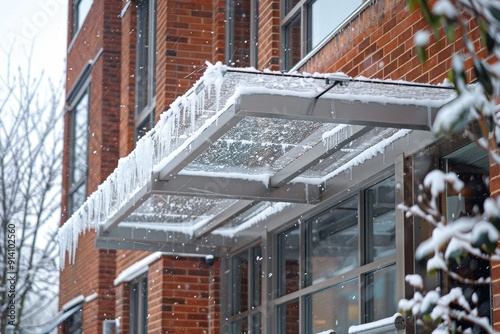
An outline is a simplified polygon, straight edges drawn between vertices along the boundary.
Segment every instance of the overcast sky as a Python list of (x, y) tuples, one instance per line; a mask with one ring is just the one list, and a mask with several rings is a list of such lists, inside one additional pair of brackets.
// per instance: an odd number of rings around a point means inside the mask
[(31, 63), (33, 75), (39, 76), (42, 70), (46, 71), (44, 77), (50, 77), (54, 82), (64, 79), (66, 49), (67, 23), (67, 0), (22, 0), (18, 1), (6, 0), (0, 0), (1, 7), (0, 12), (0, 74), (5, 75), (6, 71), (6, 54), (11, 49), (11, 68), (21, 66), (23, 70), (26, 70), (31, 47), (33, 49)]

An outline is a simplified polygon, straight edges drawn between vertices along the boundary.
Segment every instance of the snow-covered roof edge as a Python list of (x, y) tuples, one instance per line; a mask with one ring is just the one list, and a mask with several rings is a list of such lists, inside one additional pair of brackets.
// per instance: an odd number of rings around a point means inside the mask
[[(163, 159), (176, 151), (170, 146), (172, 138), (176, 135), (176, 126), (180, 120), (182, 113), (187, 113), (193, 127), (196, 118), (200, 116), (202, 111), (206, 109), (204, 105), (206, 94), (210, 95), (213, 88), (216, 95), (216, 111), (219, 111), (219, 97), (224, 74), (228, 68), (219, 62), (214, 65), (207, 63), (207, 68), (204, 74), (187, 93), (177, 98), (170, 106), (169, 110), (160, 115), (160, 121), (144, 136), (138, 140), (136, 147), (128, 156), (119, 160), (117, 167), (98, 188), (95, 192), (90, 195), (82, 206), (59, 228), (58, 235), (60, 250), (60, 259), (61, 269), (65, 264), (65, 254), (67, 250), (70, 262), (74, 264), (79, 234), (91, 229), (95, 229), (125, 205), (130, 198), (147, 184), (155, 166), (162, 163)], [(212, 122), (217, 122), (218, 114), (212, 116)], [(203, 129), (198, 129), (200, 133)]]

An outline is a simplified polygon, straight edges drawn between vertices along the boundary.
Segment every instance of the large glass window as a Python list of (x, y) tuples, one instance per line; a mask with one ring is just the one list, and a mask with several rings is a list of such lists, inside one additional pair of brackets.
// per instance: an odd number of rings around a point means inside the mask
[(365, 284), (364, 288), (365, 296), (365, 310), (364, 314), (366, 323), (382, 319), (393, 315), (397, 309), (397, 300), (395, 292), (396, 280), (396, 265), (392, 265), (369, 273), (365, 277)]
[(232, 289), (231, 304), (231, 333), (249, 333), (249, 328), (253, 329), (250, 333), (257, 334), (261, 332), (261, 320), (260, 311), (262, 283), (262, 263), (261, 246), (256, 246), (236, 255), (231, 258), (231, 285)]
[(70, 177), (69, 181), (70, 185), (68, 193), (68, 212), (71, 216), (85, 201), (87, 194), (87, 181), (88, 159), (88, 145), (89, 123), (89, 90), (88, 87), (70, 112)]
[(358, 267), (358, 198), (354, 197), (343, 202), (331, 209), (325, 212), (308, 222), (306, 234), (307, 238), (306, 259), (307, 263), (306, 270), (307, 273), (306, 278), (307, 285), (315, 284)]
[(278, 333), (289, 334), (295, 334), (300, 332), (300, 316), (299, 305), (300, 305), (298, 300), (294, 300), (287, 303), (278, 306)]
[(358, 279), (354, 279), (349, 281), (338, 284), (326, 289), (307, 296), (306, 301), (308, 309), (307, 318), (308, 333), (314, 333), (327, 332), (334, 329), (336, 333), (347, 333), (350, 326), (358, 324), (359, 305), (358, 286)]
[(148, 314), (147, 309), (148, 294), (148, 290), (147, 275), (141, 275), (141, 276), (133, 280), (130, 285), (130, 332), (132, 333), (143, 334), (147, 333), (147, 318)]
[(396, 249), (395, 236), (395, 181), (393, 177), (381, 182), (371, 187), (365, 191), (365, 200), (366, 206), (365, 210), (366, 220), (366, 254), (366, 262), (372, 262), (395, 253)]
[[(464, 183), (464, 188), (460, 195), (448, 189), (445, 202), (446, 208), (445, 212), (449, 222), (463, 216), (473, 216), (484, 211), (483, 205), (486, 198), (490, 196), (489, 187), (489, 157), (483, 150), (472, 143), (446, 156), (444, 160), (444, 166), (447, 172), (455, 172)], [(471, 305), (475, 305), (479, 316), (491, 318), (491, 285), (485, 285), (465, 284), (450, 277), (445, 277), (443, 283), (445, 292), (454, 287), (461, 287), (466, 298)], [(489, 261), (470, 255), (450, 260), (450, 269), (462, 277), (475, 280), (482, 278), (489, 278), (491, 274), (491, 266)], [(476, 325), (462, 320), (459, 325), (463, 327), (472, 329), (472, 333), (478, 333), (482, 330)], [(475, 294), (477, 302), (473, 302)]]
[(135, 136), (136, 140), (152, 128), (154, 123), (154, 119), (156, 84), (155, 72), (156, 56), (155, 38), (156, 32), (156, 0), (139, 0), (137, 3), (137, 20), (136, 53), (136, 70), (135, 76), (136, 80), (135, 123)]
[(278, 291), (280, 296), (297, 291), (300, 287), (300, 275), (299, 277), (300, 269), (299, 265), (300, 249), (300, 226), (295, 226), (293, 228), (279, 234), (277, 242), (278, 246)]
[(231, 66), (240, 67), (247, 67), (252, 66), (257, 67), (258, 32), (258, 0), (232, 0), (227, 2), (228, 7), (226, 13), (227, 17), (226, 42), (226, 63)]
[(397, 311), (396, 292), (396, 268), (395, 177), (391, 176), (368, 184), (351, 197), (339, 201), (331, 207), (304, 221), (276, 234), (276, 252), (274, 259), (277, 272), (275, 284), (277, 288), (275, 302), (278, 306), (277, 330), (279, 334), (299, 333), (298, 315), (304, 319), (301, 323), (300, 332), (315, 333), (332, 330), (338, 333), (346, 333), (351, 325), (370, 322), (394, 315)]
[(337, 0), (315, 0), (309, 4), (308, 13), (309, 17), (308, 18), (309, 25), (307, 33), (308, 38), (307, 43), (308, 51), (312, 50), (315, 47), (331, 32), (338, 26), (363, 3), (363, 0), (351, 0), (347, 1)]
[(79, 31), (88, 14), (89, 13), (93, 3), (93, 0), (74, 0), (73, 5), (73, 36)]
[(302, 58), (310, 51), (320, 44), (329, 34), (337, 28), (357, 10), (366, 0), (354, 0), (350, 1), (334, 0), (285, 0), (282, 10), (282, 19), (281, 23), (282, 31), (282, 66), (284, 70), (289, 70)]

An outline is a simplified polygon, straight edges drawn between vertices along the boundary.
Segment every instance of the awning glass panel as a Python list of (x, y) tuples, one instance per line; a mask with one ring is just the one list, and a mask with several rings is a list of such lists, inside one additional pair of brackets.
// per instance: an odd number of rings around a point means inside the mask
[(244, 118), (183, 170), (181, 173), (186, 174), (195, 171), (252, 174), (274, 173), (282, 168), (296, 157), (323, 140), (321, 136), (324, 132), (331, 130), (336, 124), (325, 124), (318, 122), (266, 118), (244, 117)]
[(172, 226), (194, 227), (198, 224), (202, 224), (212, 218), (235, 202), (237, 200), (221, 199), (216, 199), (200, 197), (195, 197), (179, 196), (159, 194), (154, 194), (143, 203), (122, 221), (126, 223), (135, 223), (139, 224), (152, 223), (160, 224), (165, 227)]

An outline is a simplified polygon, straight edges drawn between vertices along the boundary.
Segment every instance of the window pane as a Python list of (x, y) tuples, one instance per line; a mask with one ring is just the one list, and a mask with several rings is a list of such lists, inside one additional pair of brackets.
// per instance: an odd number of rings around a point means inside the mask
[(80, 308), (80, 310), (76, 312), (72, 315), (66, 320), (64, 322), (63, 329), (63, 333), (68, 334), (81, 334), (82, 332), (82, 311)]
[(136, 86), (137, 91), (136, 98), (136, 104), (137, 112), (139, 113), (148, 105), (148, 91), (149, 69), (149, 49), (150, 45), (149, 32), (150, 27), (149, 12), (149, 1), (139, 1), (137, 8), (137, 53), (136, 76)]
[(77, 12), (77, 21), (76, 28), (77, 28), (75, 32), (79, 30), (83, 24), (90, 10), (93, 3), (93, 0), (81, 0), (79, 1), (78, 1), (76, 10)]
[(252, 260), (253, 266), (252, 285), (251, 289), (252, 293), (252, 306), (255, 307), (261, 305), (261, 299), (262, 277), (262, 262), (261, 247), (256, 247), (252, 249)]
[(306, 257), (307, 265), (306, 278), (308, 285), (315, 284), (332, 277), (356, 268), (358, 265), (358, 198), (354, 197), (319, 215), (319, 216), (308, 222), (307, 227), (307, 250)]
[(394, 176), (379, 183), (365, 191), (366, 209), (366, 262), (369, 263), (395, 253), (396, 250), (395, 245), (395, 183)]
[(148, 294), (147, 285), (147, 275), (144, 275), (139, 278), (135, 279), (130, 286), (130, 317), (129, 321), (131, 333), (143, 334), (147, 333), (147, 322), (148, 314), (147, 303), (148, 299), (147, 292)]
[(300, 252), (299, 237), (299, 228), (295, 227), (278, 235), (278, 264), (279, 268), (278, 275), (278, 288), (280, 296), (299, 290), (299, 256)]
[(261, 319), (261, 314), (259, 313), (252, 315), (252, 329), (251, 334), (259, 334), (262, 332)]
[(70, 193), (69, 200), (69, 213), (71, 214), (75, 212), (85, 201), (87, 196), (87, 190), (86, 183), (82, 183), (79, 187), (75, 189)]
[(248, 275), (249, 268), (248, 267), (248, 253), (246, 252), (242, 254), (233, 258), (232, 263), (233, 272), (232, 283), (233, 292), (232, 296), (233, 298), (232, 313), (234, 315), (246, 311), (248, 308), (248, 292), (249, 288)]
[(396, 266), (395, 265), (370, 273), (365, 276), (365, 322), (370, 322), (382, 319), (393, 315), (397, 312), (396, 289)]
[(309, 331), (311, 333), (319, 333), (324, 331), (333, 330), (337, 333), (347, 333), (350, 326), (359, 323), (358, 318), (359, 311), (358, 284), (358, 280), (354, 279), (331, 287), (311, 295), (307, 297), (308, 312), (307, 312)]
[(284, 70), (291, 69), (301, 58), (301, 17), (299, 13), (284, 29), (284, 37), (285, 42), (284, 49)]
[(309, 19), (308, 44), (308, 50), (312, 50), (316, 46), (331, 32), (337, 27), (353, 12), (365, 1), (361, 0), (351, 0), (347, 1), (343, 0), (317, 0), (309, 5)]
[(278, 321), (278, 334), (296, 334), (300, 332), (299, 327), (300, 327), (299, 318), (299, 302), (297, 299), (286, 304), (278, 306), (278, 312), (279, 316)]
[(88, 129), (89, 115), (89, 95), (87, 91), (80, 99), (72, 112), (72, 129), (73, 133), (72, 138), (71, 170), (70, 179), (70, 187), (72, 187), (76, 184), (81, 182), (86, 176), (88, 162), (87, 164), (88, 139), (89, 127)]
[(239, 320), (231, 323), (231, 333), (234, 334), (245, 334), (249, 333), (248, 330), (248, 321), (245, 317), (244, 319)]
[(301, 0), (285, 0), (285, 6), (284, 15), (288, 14), (300, 1)]
[(227, 62), (229, 65), (239, 67), (246, 67), (250, 66), (250, 49), (253, 44), (251, 40), (250, 31), (251, 33), (251, 0), (234, 0), (230, 2), (230, 8), (228, 20), (232, 26), (231, 37)]

